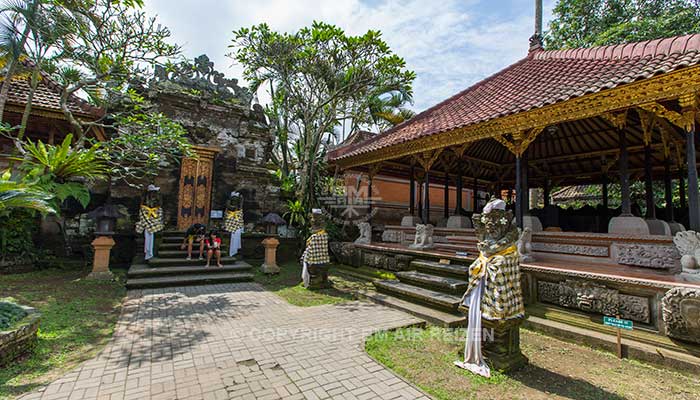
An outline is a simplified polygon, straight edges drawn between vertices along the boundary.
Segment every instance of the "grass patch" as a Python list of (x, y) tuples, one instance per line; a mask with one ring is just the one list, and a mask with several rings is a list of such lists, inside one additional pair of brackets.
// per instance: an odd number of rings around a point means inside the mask
[(49, 383), (80, 363), (93, 357), (108, 341), (112, 336), (125, 292), (123, 285), (117, 282), (105, 282), (84, 280), (87, 271), (68, 271), (52, 269), (20, 274), (0, 276), (0, 298), (7, 297), (16, 303), (35, 307), (42, 315), (36, 348), (33, 353), (0, 369), (0, 399), (10, 399)]
[(264, 275), (256, 266), (255, 281), (261, 284), (268, 290), (278, 295), (291, 304), (304, 307), (338, 303), (355, 300), (356, 298), (351, 292), (353, 288), (356, 288), (356, 283), (345, 277), (332, 276), (330, 279), (333, 284), (332, 288), (313, 290), (309, 290), (304, 288), (301, 282), (301, 273), (302, 269), (300, 264), (296, 262), (287, 262), (279, 264), (281, 272), (275, 275)]
[(446, 400), (469, 399), (569, 399), (586, 400), (609, 399), (615, 400), (668, 398), (681, 399), (700, 399), (700, 382), (694, 377), (632, 361), (618, 359), (612, 355), (521, 329), (521, 346), (525, 355), (529, 358), (530, 364), (518, 371), (507, 373), (492, 371), (492, 379), (485, 379), (453, 366), (464, 346), (464, 329), (455, 331), (436, 327), (423, 329), (409, 328), (375, 334), (366, 340), (366, 350), (371, 356), (406, 379), (412, 382), (437, 399)]

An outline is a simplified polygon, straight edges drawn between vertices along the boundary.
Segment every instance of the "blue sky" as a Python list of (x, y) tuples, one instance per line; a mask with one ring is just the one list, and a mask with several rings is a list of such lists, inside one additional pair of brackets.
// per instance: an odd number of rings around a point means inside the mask
[[(314, 20), (320, 20), (340, 26), (349, 34), (361, 34), (370, 29), (380, 30), (394, 52), (406, 59), (407, 67), (417, 72), (417, 78), (414, 87), (414, 110), (419, 111), (429, 107), (525, 56), (528, 48), (528, 39), (534, 28), (534, 0), (378, 0), (374, 1), (346, 0), (313, 1), (309, 0), (146, 0), (146, 11), (151, 15), (158, 15), (159, 21), (171, 29), (175, 42), (182, 45), (185, 56), (192, 57), (205, 53), (214, 61), (217, 69), (230, 77), (240, 78), (241, 69), (225, 56), (232, 38), (232, 31), (266, 21), (273, 29), (291, 32), (309, 24)], [(554, 0), (544, 0), (545, 25), (550, 18)], [(266, 96), (260, 93), (263, 103)]]

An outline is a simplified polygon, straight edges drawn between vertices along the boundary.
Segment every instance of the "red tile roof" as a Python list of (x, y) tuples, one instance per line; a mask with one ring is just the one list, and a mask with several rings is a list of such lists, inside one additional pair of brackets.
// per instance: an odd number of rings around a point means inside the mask
[[(60, 105), (60, 98), (62, 89), (60, 85), (44, 73), (32, 100), (33, 108), (47, 110), (62, 113)], [(20, 77), (16, 77), (12, 79), (9, 92), (8, 103), (19, 106), (24, 107), (27, 102), (30, 86), (28, 78)], [(68, 105), (69, 109), (76, 115), (80, 116), (98, 118), (102, 116), (104, 112), (101, 108), (94, 106), (77, 96), (73, 95), (69, 100)], [(0, 87), (4, 84), (0, 81)]]
[(533, 51), (525, 58), (438, 104), (422, 112), (413, 118), (383, 133), (358, 144), (332, 152), (328, 157), (337, 160), (355, 156), (420, 138), (522, 112), (608, 89), (685, 67), (700, 64), (700, 34), (689, 35), (628, 44), (556, 51)]

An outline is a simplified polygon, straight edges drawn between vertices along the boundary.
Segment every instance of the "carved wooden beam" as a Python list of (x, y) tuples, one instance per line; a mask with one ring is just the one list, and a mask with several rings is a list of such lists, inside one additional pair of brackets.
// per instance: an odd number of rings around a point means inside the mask
[(430, 151), (426, 151), (418, 155), (416, 155), (416, 159), (425, 171), (429, 171), (444, 149), (442, 148), (437, 149)]
[(368, 175), (370, 179), (374, 178), (376, 175), (380, 170), (382, 168), (383, 164), (382, 162), (378, 162), (369, 166), (368, 171)]
[(505, 135), (495, 136), (494, 139), (500, 143), (517, 157), (520, 157), (527, 149), (530, 143), (534, 141), (537, 136), (544, 130), (544, 127), (537, 127), (525, 131), (521, 131), (513, 134), (513, 141), (510, 141), (503, 136)]
[(648, 103), (639, 105), (638, 108), (654, 115), (657, 117), (662, 118), (675, 125), (687, 132), (691, 131), (695, 116), (695, 112), (693, 109), (689, 109), (681, 113), (668, 109), (660, 103), (653, 102), (655, 103)]
[(623, 110), (625, 111), (615, 113), (611, 112), (607, 112), (599, 115), (604, 119), (610, 123), (614, 128), (618, 129), (624, 129), (626, 125), (627, 121), (627, 110)]

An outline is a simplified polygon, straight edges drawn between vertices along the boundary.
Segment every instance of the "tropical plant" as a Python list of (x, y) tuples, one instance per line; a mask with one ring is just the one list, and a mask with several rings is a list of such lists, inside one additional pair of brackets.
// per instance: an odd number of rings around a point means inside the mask
[(40, 186), (9, 180), (9, 171), (0, 176), (0, 216), (4, 218), (8, 215), (9, 211), (15, 209), (28, 209), (37, 211), (45, 214), (57, 212), (51, 201), (54, 195), (46, 191)]
[(545, 37), (546, 48), (551, 49), (586, 47), (647, 40), (700, 32), (700, 0), (558, 0), (553, 11), (553, 19), (549, 24), (549, 30)]
[(241, 29), (235, 32), (232, 57), (244, 66), (244, 75), (255, 91), (266, 81), (273, 89), (274, 106), (277, 110), (271, 119), (277, 127), (279, 146), (286, 146), (281, 156), (293, 155), (295, 165), (288, 165), (288, 173), (298, 175), (297, 197), (307, 210), (318, 204), (319, 177), (326, 174), (321, 165), (327, 146), (335, 136), (335, 129), (348, 120), (364, 123), (371, 121), (369, 100), (384, 93), (403, 93), (408, 98), (412, 93), (413, 72), (406, 69), (404, 60), (391, 52), (378, 31), (370, 31), (360, 36), (347, 36), (343, 30), (335, 26), (315, 21), (311, 26), (294, 33), (273, 32), (266, 24)]

